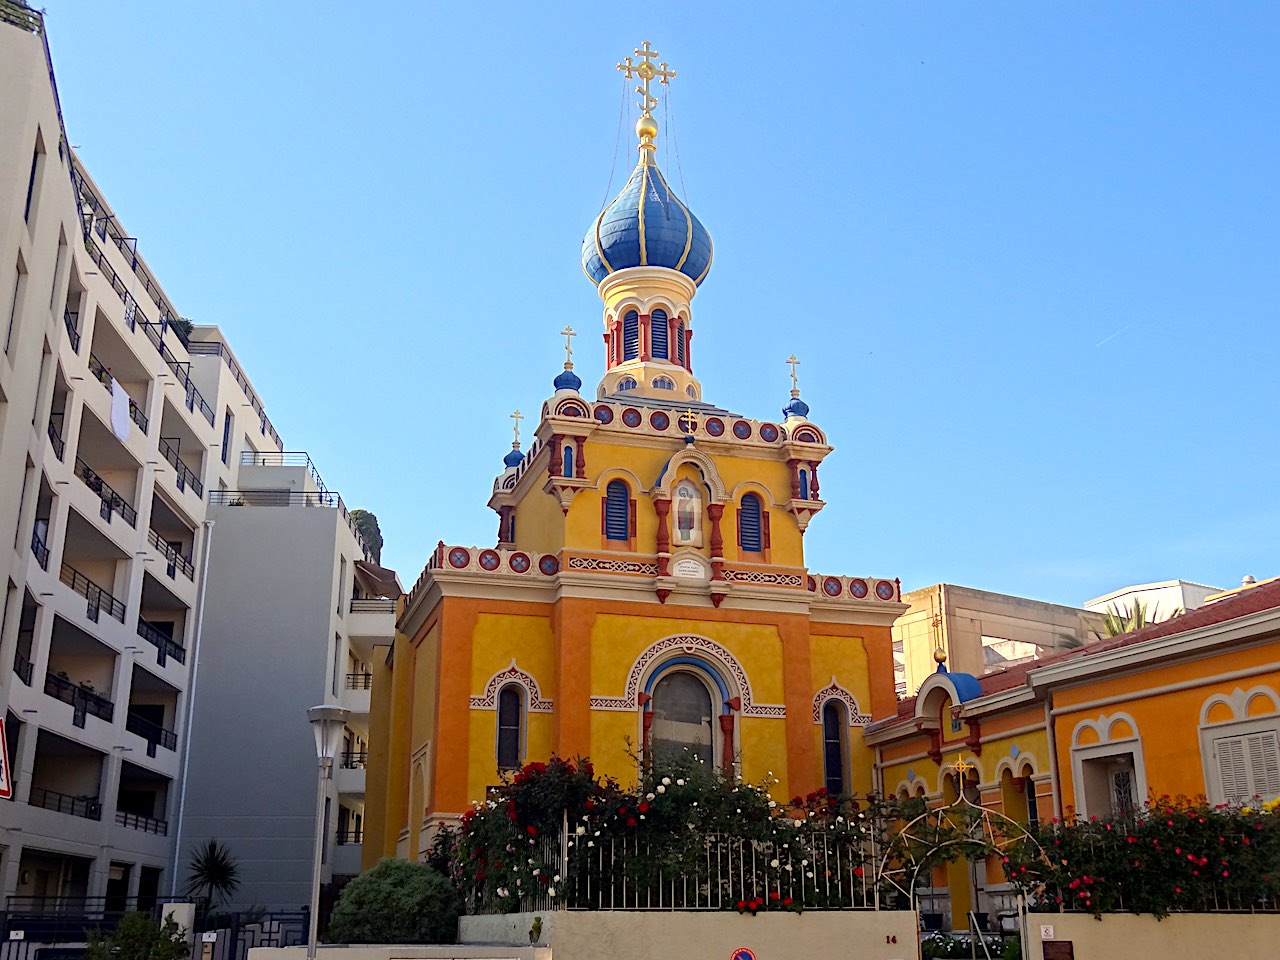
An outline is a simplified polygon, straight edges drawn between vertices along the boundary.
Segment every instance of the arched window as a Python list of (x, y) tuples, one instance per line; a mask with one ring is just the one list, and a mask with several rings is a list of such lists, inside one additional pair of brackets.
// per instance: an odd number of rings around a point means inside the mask
[(659, 679), (652, 692), (653, 721), (650, 733), (650, 755), (656, 767), (663, 768), (687, 759), (685, 751), (695, 755), (703, 765), (709, 767), (714, 763), (713, 730), (713, 701), (710, 689), (696, 673), (682, 670), (667, 673)]
[(673, 380), (665, 376), (655, 378), (652, 382), (652, 387), (656, 389), (673, 390), (676, 388)]
[(635, 379), (630, 377), (625, 377), (618, 382), (616, 389), (617, 392), (626, 392), (636, 389), (637, 383)]
[(573, 477), (575, 474), (575, 467), (574, 450), (572, 445), (566, 444), (563, 448), (563, 466), (562, 477)]
[(823, 707), (822, 716), (825, 786), (830, 794), (838, 794), (846, 792), (845, 776), (845, 764), (847, 719), (845, 715), (845, 705), (837, 699), (829, 699)]
[(686, 386), (686, 394), (691, 398), (697, 400), (697, 391), (693, 385)]
[(623, 360), (635, 359), (639, 354), (639, 317), (637, 311), (631, 310), (624, 315), (623, 324)]
[(747, 493), (742, 498), (738, 512), (738, 544), (741, 551), (758, 553), (763, 551), (762, 522), (762, 508), (759, 496), (753, 493)]
[(665, 309), (655, 309), (651, 312), (650, 320), (652, 355), (655, 359), (668, 359), (669, 319)]
[(683, 321), (677, 322), (676, 333), (676, 361), (682, 366), (686, 366), (685, 331), (685, 326)]
[(803, 468), (799, 470), (799, 481), (800, 499), (805, 500), (809, 500), (809, 478), (808, 471)]
[(1030, 766), (1025, 766), (1022, 772), (1025, 793), (1028, 825), (1031, 829), (1035, 829), (1039, 824), (1038, 801), (1036, 794), (1036, 786), (1033, 780), (1033, 771)]
[(521, 764), (523, 701), (521, 687), (510, 683), (499, 692), (498, 703), (497, 766), (501, 770), (518, 768)]
[(629, 489), (625, 482), (616, 479), (609, 482), (606, 488), (604, 511), (604, 533), (607, 540), (626, 542), (630, 540), (632, 523)]

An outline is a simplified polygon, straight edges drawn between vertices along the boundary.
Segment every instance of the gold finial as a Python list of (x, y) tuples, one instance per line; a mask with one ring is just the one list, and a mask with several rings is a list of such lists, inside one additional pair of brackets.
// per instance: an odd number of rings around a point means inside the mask
[(520, 449), (520, 422), (525, 416), (517, 409), (509, 416), (513, 421), (513, 440), (512, 447), (517, 450)]
[(793, 353), (785, 362), (791, 366), (790, 375), (792, 383), (791, 394), (792, 398), (798, 398), (800, 394), (798, 387), (798, 379), (796, 371), (796, 367), (801, 363)]
[(660, 102), (650, 93), (650, 85), (653, 79), (664, 85), (677, 75), (675, 70), (669, 70), (667, 62), (653, 63), (661, 54), (651, 49), (650, 41), (644, 41), (641, 48), (635, 48), (634, 55), (640, 59), (635, 63), (630, 56), (616, 66), (627, 79), (639, 78), (641, 82), (634, 91), (641, 95), (640, 107), (642, 114), (636, 125), (637, 134), (641, 141), (640, 149), (643, 162), (651, 163), (655, 148), (654, 141), (658, 135), (658, 125), (651, 112)]
[(944, 648), (939, 645), (933, 652), (933, 659), (940, 665), (945, 664), (947, 658), (947, 654)]
[(566, 360), (564, 370), (573, 370), (572, 355), (572, 337), (577, 335), (571, 326), (567, 325), (560, 333), (565, 339)]

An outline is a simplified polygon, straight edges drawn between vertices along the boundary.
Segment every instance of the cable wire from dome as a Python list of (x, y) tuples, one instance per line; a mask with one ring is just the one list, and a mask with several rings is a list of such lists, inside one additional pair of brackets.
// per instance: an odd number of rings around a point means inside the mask
[(617, 130), (615, 136), (615, 147), (607, 186), (601, 206), (601, 212), (605, 209), (609, 202), (613, 180), (616, 174), (617, 162), (621, 139), (621, 134), (625, 112), (627, 95), (627, 79), (622, 76), (619, 112)]

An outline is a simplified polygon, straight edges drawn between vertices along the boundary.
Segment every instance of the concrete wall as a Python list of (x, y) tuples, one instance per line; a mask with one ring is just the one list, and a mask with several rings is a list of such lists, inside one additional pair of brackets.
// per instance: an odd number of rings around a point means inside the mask
[[(1280, 942), (1280, 914), (1192, 914), (1174, 915), (1160, 921), (1148, 915), (1110, 914), (1099, 920), (1087, 914), (1032, 914), (1027, 917), (1029, 938), (1027, 960), (1045, 960), (1045, 942), (1070, 942), (1077, 960), (1167, 960), (1171, 957), (1193, 958), (1236, 957), (1258, 958), (1276, 955), (1276, 944)], [(1042, 937), (1042, 927), (1051, 927), (1052, 937)]]

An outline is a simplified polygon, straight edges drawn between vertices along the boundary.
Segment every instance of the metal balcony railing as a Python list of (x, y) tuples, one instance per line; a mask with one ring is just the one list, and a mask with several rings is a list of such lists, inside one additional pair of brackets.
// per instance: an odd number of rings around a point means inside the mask
[(48, 435), (53, 449), (59, 461), (64, 460), (65, 447), (65, 443), (52, 417), (48, 424)]
[(155, 757), (157, 745), (172, 751), (176, 750), (177, 742), (176, 733), (131, 712), (126, 715), (126, 730), (137, 735), (147, 741), (148, 745), (147, 753), (149, 757)]
[(373, 676), (371, 673), (356, 672), (346, 674), (345, 685), (346, 689), (355, 690), (367, 690), (371, 689)]
[(68, 333), (70, 343), (74, 352), (78, 354), (81, 339), (78, 327), (78, 313), (66, 309), (64, 312), (64, 323)]
[(38, 530), (33, 530), (32, 534), (31, 547), (32, 553), (40, 567), (47, 572), (50, 552)]
[(391, 598), (378, 598), (376, 599), (353, 599), (350, 604), (350, 612), (354, 614), (363, 613), (386, 614), (395, 614), (396, 600)]
[(154, 818), (122, 811), (117, 811), (115, 818), (117, 824), (133, 829), (162, 836), (167, 836), (167, 822)]
[[(109, 391), (111, 390), (112, 376), (103, 363), (90, 352), (88, 367), (98, 381)], [(129, 397), (129, 410), (131, 419), (136, 423), (145, 435), (149, 431), (149, 421), (133, 398)]]
[(365, 769), (368, 758), (368, 752), (364, 749), (360, 750), (353, 750), (343, 751), (340, 756), (340, 768), (345, 769)]
[(175, 470), (175, 482), (177, 487), (181, 492), (188, 484), (197, 497), (202, 497), (204, 488), (196, 473), (189, 468), (180, 458), (177, 449), (168, 442), (168, 438), (161, 437), (158, 446), (161, 454), (164, 458)]
[(125, 606), (108, 592), (64, 562), (60, 575), (61, 582), (69, 586), (76, 592), (86, 597), (88, 604), (87, 617), (97, 623), (100, 609), (105, 609), (109, 614), (123, 624), (125, 617)]
[(285, 507), (296, 506), (337, 508), (357, 541), (365, 559), (370, 558), (370, 552), (341, 497), (337, 492), (323, 489), (313, 492), (274, 488), (259, 489), (220, 490), (210, 491), (209, 502), (210, 506), (254, 506)]
[(21, 650), (15, 651), (14, 664), (14, 672), (22, 681), (25, 685), (30, 686), (32, 682), (33, 666), (32, 662)]
[(135, 509), (86, 463), (81, 458), (76, 457), (76, 473), (89, 488), (97, 493), (102, 503), (100, 513), (103, 519), (109, 522), (114, 512), (118, 512), (131, 527), (136, 527), (137, 514)]
[(164, 666), (169, 657), (180, 663), (185, 663), (185, 648), (176, 642), (154, 625), (139, 616), (137, 624), (137, 634), (158, 649), (157, 660), (159, 665)]
[(336, 835), (336, 843), (341, 846), (362, 844), (363, 838), (363, 829), (358, 830), (339, 830)]
[(92, 715), (110, 723), (114, 714), (114, 704), (108, 699), (88, 690), (64, 677), (47, 672), (44, 691), (48, 695), (73, 706), (73, 725), (81, 728), (85, 727), (85, 716)]
[(230, 352), (221, 342), (196, 342), (188, 343), (188, 351), (193, 356), (200, 355), (221, 356), (236, 382), (241, 388), (251, 407), (257, 415), (261, 433), (271, 438), (278, 447), (284, 444), (266, 414), (264, 407)]
[(176, 548), (163, 539), (153, 528), (148, 528), (148, 542), (164, 556), (167, 562), (167, 573), (170, 578), (174, 578), (177, 570), (181, 570), (188, 580), (194, 580), (194, 565), (191, 558), (184, 555)]
[(28, 805), (87, 819), (101, 820), (101, 804), (97, 797), (73, 796), (40, 787), (32, 786)]

